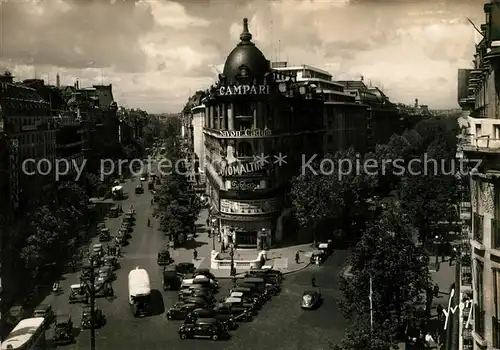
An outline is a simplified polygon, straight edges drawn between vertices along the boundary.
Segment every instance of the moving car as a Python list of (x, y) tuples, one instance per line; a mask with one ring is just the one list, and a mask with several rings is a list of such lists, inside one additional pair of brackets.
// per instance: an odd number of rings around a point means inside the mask
[(195, 276), (196, 275), (199, 275), (204, 276), (210, 279), (215, 280), (216, 280), (215, 276), (210, 272), (210, 269), (206, 268), (199, 268), (194, 271)]
[(35, 308), (33, 313), (33, 317), (37, 318), (40, 317), (44, 318), (44, 325), (45, 327), (49, 327), (52, 320), (54, 316), (53, 310), (50, 304), (41, 304)]
[(215, 319), (199, 319), (193, 324), (185, 324), (181, 326), (178, 332), (181, 339), (194, 338), (207, 338), (216, 341), (222, 337), (227, 336), (227, 330), (225, 326), (219, 321)]
[(273, 276), (277, 278), (281, 281), (284, 279), (283, 273), (281, 271), (270, 269), (272, 268), (264, 268), (260, 269), (256, 269), (250, 270), (246, 272), (245, 277), (252, 277), (252, 276), (256, 277), (269, 276)]
[(301, 307), (304, 309), (308, 309), (310, 310), (319, 307), (322, 301), (322, 296), (320, 292), (316, 291), (309, 290), (304, 292), (301, 301)]
[(112, 198), (115, 200), (120, 200), (124, 199), (123, 187), (121, 186), (114, 186), (111, 191), (112, 193)]
[(55, 317), (55, 327), (54, 334), (52, 340), (56, 345), (64, 345), (72, 343), (74, 341), (74, 337), (72, 333), (73, 329), (73, 323), (70, 314), (57, 314)]
[(310, 263), (313, 264), (319, 265), (323, 263), (326, 259), (327, 257), (326, 253), (322, 250), (317, 250), (313, 251), (311, 256), (310, 259)]
[(144, 189), (142, 185), (137, 185), (135, 188), (135, 192), (136, 194), (140, 194), (144, 193)]
[(109, 217), (113, 218), (118, 217), (121, 211), (121, 209), (118, 205), (114, 205), (116, 206), (111, 207), (109, 211)]
[(114, 270), (116, 270), (118, 267), (118, 262), (117, 258), (113, 256), (108, 255), (104, 257), (103, 258), (103, 264), (105, 267), (109, 267)]
[(105, 323), (105, 317), (101, 309), (97, 308), (94, 308), (94, 313), (92, 314), (90, 306), (86, 306), (82, 308), (81, 317), (81, 328), (84, 329), (88, 329), (92, 328), (92, 318), (93, 316), (94, 328), (98, 328), (102, 327)]
[(168, 265), (172, 260), (170, 254), (171, 253), (167, 250), (163, 250), (157, 254), (157, 264), (161, 266)]
[(196, 304), (193, 304), (181, 302), (177, 302), (179, 303), (174, 304), (174, 306), (167, 311), (166, 314), (167, 319), (172, 320), (184, 320), (190, 312), (200, 307)]
[(132, 312), (135, 317), (145, 316), (150, 313), (150, 303), (151, 291), (150, 280), (149, 275), (146, 270), (138, 267), (130, 271), (128, 276), (129, 296), (129, 301)]
[(145, 175), (141, 175), (140, 180), (142, 182), (148, 181), (147, 180), (147, 179)]
[(85, 288), (87, 288), (81, 284), (74, 284), (70, 286), (69, 303), (88, 303), (89, 299), (89, 296)]

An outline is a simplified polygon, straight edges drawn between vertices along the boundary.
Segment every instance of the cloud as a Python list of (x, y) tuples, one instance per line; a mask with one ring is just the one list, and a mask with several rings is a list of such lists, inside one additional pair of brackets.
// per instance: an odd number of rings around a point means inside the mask
[(392, 100), (410, 103), (416, 98), (432, 107), (456, 107), (456, 82), (457, 68), (468, 68), (474, 49), (474, 30), (464, 17), (469, 17), (478, 25), (484, 21), (481, 0), (401, 1), (348, 0), (316, 1), (272, 1), (256, 0), (234, 1), (159, 1), (155, 0), (125, 1), (42, 0), (1, 2), (2, 31), (0, 66), (10, 68), (18, 78), (25, 79), (35, 75), (54, 81), (58, 71), (64, 84), (72, 84), (77, 77), (83, 86), (103, 82), (113, 84), (115, 97), (119, 103), (156, 112), (175, 112), (181, 109), (190, 94), (213, 83), (227, 56), (239, 39), (243, 17), (247, 17), (255, 43), (270, 60), (287, 60), (291, 64), (310, 64), (329, 71), (338, 79), (365, 77), (366, 81), (379, 82)]

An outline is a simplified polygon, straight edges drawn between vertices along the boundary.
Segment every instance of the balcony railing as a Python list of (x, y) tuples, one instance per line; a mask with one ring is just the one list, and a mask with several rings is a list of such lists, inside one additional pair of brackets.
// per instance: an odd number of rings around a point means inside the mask
[(500, 348), (500, 319), (496, 318), (497, 317), (492, 317), (492, 323), (493, 335), (493, 339), (492, 344), (494, 348)]
[(496, 249), (500, 249), (500, 220), (493, 219), (492, 222), (492, 247)]
[(475, 323), (474, 331), (483, 338), (484, 338), (485, 324), (485, 311), (481, 309), (480, 309), (478, 305), (474, 305), (474, 325)]
[(477, 242), (483, 243), (484, 231), (483, 233), (484, 224), (483, 226), (484, 220), (484, 216), (479, 214), (475, 213), (474, 212), (473, 221), (474, 219), (473, 226), (473, 234), (474, 240), (479, 241)]

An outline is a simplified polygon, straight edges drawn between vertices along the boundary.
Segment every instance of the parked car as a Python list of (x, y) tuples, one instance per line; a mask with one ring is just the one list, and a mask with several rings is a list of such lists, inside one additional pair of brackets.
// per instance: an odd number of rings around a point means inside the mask
[(222, 302), (224, 303), (218, 303), (213, 309), (217, 314), (226, 315), (230, 315), (236, 321), (242, 321), (246, 322), (252, 320), (252, 314), (248, 308), (241, 306), (229, 303)]
[(99, 242), (105, 242), (111, 240), (111, 235), (109, 229), (110, 228), (104, 228), (100, 230), (99, 237)]
[(93, 318), (94, 324), (94, 328), (98, 328), (102, 327), (105, 323), (105, 317), (101, 309), (97, 308), (94, 308), (94, 313), (92, 314), (90, 306), (86, 306), (82, 308), (81, 317), (81, 328), (84, 329), (88, 329), (92, 328), (92, 316)]
[(199, 306), (195, 304), (186, 303), (182, 302), (178, 302), (171, 308), (166, 312), (166, 315), (167, 319), (172, 320), (184, 320), (189, 313), (197, 308), (199, 308)]
[(169, 266), (165, 266), (164, 270), (163, 271), (163, 289), (166, 290), (177, 290), (180, 288), (182, 281), (182, 274), (180, 274), (176, 271), (176, 267), (175, 265), (171, 265)]
[(114, 218), (118, 217), (121, 211), (121, 207), (117, 205), (116, 205), (112, 207), (111, 207), (109, 211), (109, 217)]
[(117, 258), (113, 256), (107, 255), (108, 256), (104, 256), (102, 260), (103, 260), (103, 266), (109, 267), (114, 270), (116, 270), (118, 267), (118, 262)]
[(42, 317), (46, 320), (44, 322), (46, 326), (50, 325), (54, 316), (53, 310), (50, 304), (41, 304), (35, 308), (33, 313), (33, 317)]
[(304, 309), (308, 309), (310, 310), (319, 307), (322, 301), (322, 296), (320, 292), (318, 291), (309, 290), (304, 292), (301, 301), (301, 307)]
[(178, 273), (185, 274), (189, 273), (193, 273), (196, 269), (193, 263), (184, 262), (180, 262), (182, 263), (177, 264), (176, 268)]
[(218, 313), (213, 309), (207, 309), (199, 308), (194, 310), (189, 314), (187, 316), (185, 320), (185, 324), (191, 323), (195, 323), (199, 319), (210, 318), (214, 318), (220, 321), (227, 326), (228, 330), (234, 330), (238, 328), (238, 324), (232, 315)]
[(157, 254), (157, 264), (161, 266), (168, 265), (172, 260), (170, 254), (171, 253), (167, 250), (163, 250)]
[(181, 326), (178, 332), (181, 339), (194, 338), (205, 338), (213, 340), (217, 340), (227, 335), (227, 328), (219, 321), (215, 319), (199, 319), (193, 324), (185, 324)]
[(135, 192), (136, 194), (140, 194), (144, 193), (144, 189), (142, 185), (137, 185), (135, 188)]
[(112, 268), (108, 266), (104, 266), (98, 269), (98, 276), (103, 278), (106, 281), (111, 281), (115, 279), (115, 275), (113, 272)]
[(103, 245), (101, 244), (94, 244), (92, 248), (92, 254), (94, 255), (98, 255), (100, 257), (104, 256), (104, 252)]
[(74, 337), (72, 333), (73, 329), (73, 323), (70, 314), (57, 314), (55, 317), (55, 327), (54, 334), (52, 340), (56, 345), (66, 345), (71, 343), (74, 341)]
[(215, 280), (216, 280), (215, 276), (210, 272), (210, 269), (206, 268), (199, 268), (194, 271), (194, 275), (199, 275), (204, 276), (210, 279)]
[(89, 299), (89, 296), (85, 288), (86, 287), (81, 284), (74, 284), (70, 286), (69, 303), (88, 303)]

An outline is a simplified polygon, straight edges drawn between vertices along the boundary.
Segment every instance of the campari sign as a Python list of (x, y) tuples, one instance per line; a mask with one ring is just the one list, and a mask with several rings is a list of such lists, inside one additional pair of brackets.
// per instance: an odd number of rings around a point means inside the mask
[(219, 95), (223, 96), (232, 95), (268, 95), (270, 92), (269, 85), (239, 85), (237, 86), (221, 86), (219, 89)]

